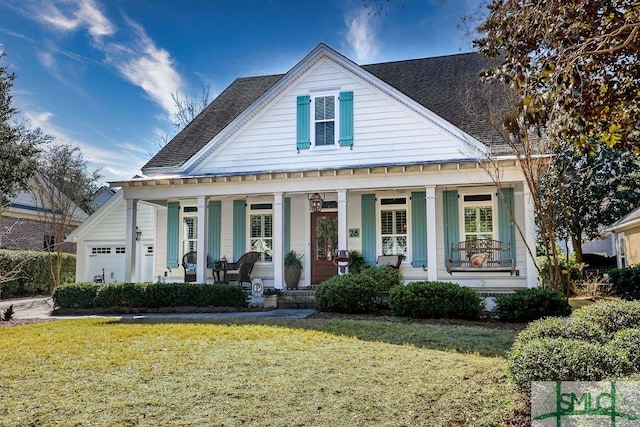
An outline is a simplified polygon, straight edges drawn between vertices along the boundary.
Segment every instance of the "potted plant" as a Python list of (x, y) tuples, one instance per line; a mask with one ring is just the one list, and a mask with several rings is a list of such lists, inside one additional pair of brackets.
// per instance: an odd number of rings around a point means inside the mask
[(285, 282), (288, 289), (297, 289), (301, 274), (302, 268), (303, 268), (301, 260), (304, 254), (299, 253), (294, 250), (290, 250), (286, 255), (284, 259), (285, 272)]
[(277, 308), (278, 304), (278, 296), (283, 293), (278, 289), (272, 288), (265, 288), (263, 294), (264, 308)]

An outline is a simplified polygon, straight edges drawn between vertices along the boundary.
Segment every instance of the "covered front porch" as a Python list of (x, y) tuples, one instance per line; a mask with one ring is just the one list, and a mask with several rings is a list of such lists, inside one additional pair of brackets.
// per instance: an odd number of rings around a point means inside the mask
[[(184, 279), (182, 256), (189, 251), (196, 251), (195, 282), (214, 283), (213, 264), (219, 260), (235, 261), (246, 252), (258, 250), (261, 254), (252, 271), (252, 278), (261, 278), (267, 287), (284, 288), (284, 258), (289, 249), (303, 254), (303, 272), (299, 287), (309, 287), (339, 273), (330, 258), (339, 249), (359, 251), (371, 266), (379, 255), (403, 255), (401, 269), (405, 282), (420, 280), (451, 280), (473, 286), (506, 287), (535, 286), (534, 267), (519, 233), (514, 233), (512, 220), (503, 208), (495, 185), (487, 182), (487, 174), (475, 161), (454, 164), (435, 164), (238, 175), (192, 177), (154, 177), (111, 184), (123, 187), (126, 204), (126, 227), (127, 245), (135, 245), (138, 201), (157, 205), (155, 268), (154, 276), (167, 281), (180, 281)], [(449, 275), (446, 270), (449, 247), (471, 233), (484, 237), (506, 238), (504, 233), (509, 233), (517, 260), (517, 278), (498, 273)], [(517, 171), (512, 163), (504, 172), (502, 187), (507, 188), (516, 219), (522, 222), (526, 242), (533, 247), (534, 238), (531, 202), (526, 186), (517, 180)], [(135, 251), (127, 250), (125, 281), (135, 277)], [(477, 224), (485, 230), (469, 231), (469, 215), (477, 215)], [(318, 196), (323, 200), (314, 208), (311, 199)]]

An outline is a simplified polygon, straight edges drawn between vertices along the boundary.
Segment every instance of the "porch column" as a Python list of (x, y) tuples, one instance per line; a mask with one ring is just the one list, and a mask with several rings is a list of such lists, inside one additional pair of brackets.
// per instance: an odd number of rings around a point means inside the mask
[(197, 201), (197, 234), (196, 281), (198, 283), (206, 283), (207, 271), (207, 252), (208, 244), (207, 240), (208, 232), (207, 228), (208, 226), (208, 213), (207, 198), (204, 196), (198, 196)]
[(426, 220), (427, 242), (427, 273), (429, 281), (437, 281), (437, 240), (436, 211), (436, 190), (435, 186), (426, 186)]
[(137, 213), (137, 200), (133, 199), (126, 199), (126, 209), (125, 240), (126, 247), (125, 256), (125, 261), (124, 282), (129, 283), (135, 280), (136, 254), (136, 235)]
[(284, 289), (284, 221), (283, 198), (283, 193), (274, 193), (273, 214), (273, 224), (272, 257), (274, 268), (274, 287), (280, 289)]
[[(338, 249), (348, 250), (347, 244), (348, 240), (347, 208), (346, 190), (337, 190), (338, 216)], [(348, 273), (348, 268), (344, 270)], [(343, 274), (339, 269), (339, 274)]]
[(535, 255), (536, 247), (535, 224), (535, 209), (532, 195), (528, 186), (525, 181), (524, 186), (523, 202), (524, 208), (524, 229), (526, 241), (525, 244), (528, 249), (526, 251), (527, 287), (532, 288), (537, 286), (537, 271), (534, 259), (529, 252), (530, 249), (534, 255)]

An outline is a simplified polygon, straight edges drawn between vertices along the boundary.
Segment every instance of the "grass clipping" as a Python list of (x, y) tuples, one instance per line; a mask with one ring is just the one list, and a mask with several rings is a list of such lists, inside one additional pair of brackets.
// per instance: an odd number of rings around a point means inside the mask
[(131, 324), (96, 319), (90, 320), (68, 320), (0, 330), (3, 347), (3, 367), (0, 376), (3, 398), (0, 402), (0, 419), (4, 425), (92, 425), (233, 425), (288, 426), (347, 425), (351, 426), (446, 425), (500, 425), (516, 395), (506, 381), (504, 359), (354, 338), (306, 328), (263, 324), (197, 324), (179, 323)]

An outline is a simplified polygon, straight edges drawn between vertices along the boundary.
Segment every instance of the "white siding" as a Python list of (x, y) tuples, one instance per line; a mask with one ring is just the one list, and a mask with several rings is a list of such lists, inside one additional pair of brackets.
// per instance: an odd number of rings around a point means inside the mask
[[(287, 170), (294, 169), (325, 168), (398, 162), (435, 161), (465, 158), (473, 154), (450, 134), (386, 94), (351, 74), (331, 61), (325, 59), (316, 64), (294, 84), (279, 96), (196, 168), (192, 173), (197, 174)], [(348, 146), (337, 149), (322, 149), (296, 150), (296, 99), (298, 95), (308, 94), (311, 89), (337, 88), (341, 91), (354, 91), (354, 146), (352, 151)]]

